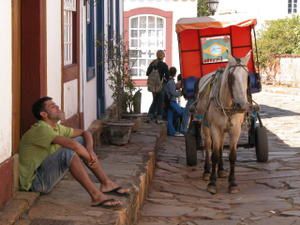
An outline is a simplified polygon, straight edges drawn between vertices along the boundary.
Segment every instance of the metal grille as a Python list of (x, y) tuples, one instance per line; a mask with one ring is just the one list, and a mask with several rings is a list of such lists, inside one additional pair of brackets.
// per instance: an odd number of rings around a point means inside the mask
[(131, 75), (140, 77), (144, 76), (145, 78), (147, 68), (151, 61), (156, 58), (156, 51), (160, 49), (160, 50), (164, 50), (166, 47), (165, 39), (166, 37), (166, 19), (162, 17), (148, 14), (144, 14), (136, 16), (129, 18), (129, 35), (130, 61)]
[(64, 10), (64, 66), (69, 65), (73, 63), (73, 12), (68, 10)]

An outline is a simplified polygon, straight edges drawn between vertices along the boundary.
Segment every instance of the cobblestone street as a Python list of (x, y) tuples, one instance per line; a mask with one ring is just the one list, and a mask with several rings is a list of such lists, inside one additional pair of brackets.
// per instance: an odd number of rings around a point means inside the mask
[[(184, 137), (169, 138), (158, 151), (155, 175), (147, 200), (142, 210), (138, 225), (246, 225), (250, 224), (261, 225), (269, 224), (276, 225), (293, 225), (300, 224), (300, 128), (300, 95), (264, 92), (252, 96), (260, 104), (263, 123), (268, 130), (269, 148), (269, 161), (265, 163), (256, 163), (255, 149), (239, 148), (236, 169), (236, 177), (241, 192), (237, 194), (228, 194), (227, 189), (227, 179), (218, 179), (218, 194), (212, 195), (206, 191), (207, 182), (202, 180), (203, 157), (202, 152), (198, 151), (198, 165), (194, 167), (186, 167)], [(229, 168), (228, 155), (228, 149), (224, 151), (225, 169)]]

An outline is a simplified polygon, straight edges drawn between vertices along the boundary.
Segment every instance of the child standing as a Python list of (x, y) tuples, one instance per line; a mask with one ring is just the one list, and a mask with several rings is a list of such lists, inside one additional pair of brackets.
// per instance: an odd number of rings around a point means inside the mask
[[(186, 109), (182, 107), (177, 103), (176, 98), (181, 96), (181, 92), (177, 91), (176, 90), (176, 85), (174, 80), (175, 74), (176, 76), (177, 71), (175, 67), (171, 67), (169, 70), (169, 79), (166, 85), (165, 90), (167, 96), (169, 101), (167, 113), (167, 119), (168, 123), (167, 125), (168, 135), (171, 136), (183, 136), (187, 129), (188, 115), (188, 113)], [(176, 131), (174, 127), (174, 116), (177, 116), (181, 117), (180, 132), (176, 132)]]

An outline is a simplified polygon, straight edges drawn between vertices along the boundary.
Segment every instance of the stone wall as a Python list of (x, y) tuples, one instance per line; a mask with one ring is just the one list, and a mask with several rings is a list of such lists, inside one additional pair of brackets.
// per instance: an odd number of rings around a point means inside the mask
[(286, 56), (288, 57), (282, 56), (284, 57), (280, 57), (280, 71), (278, 77), (278, 82), (281, 84), (283, 84), (294, 87), (300, 87), (300, 56)]
[(271, 65), (266, 69), (261, 71), (262, 81), (264, 84), (287, 85), (285, 86), (296, 87), (300, 87), (300, 55), (281, 55), (276, 57), (276, 59), (272, 65)]

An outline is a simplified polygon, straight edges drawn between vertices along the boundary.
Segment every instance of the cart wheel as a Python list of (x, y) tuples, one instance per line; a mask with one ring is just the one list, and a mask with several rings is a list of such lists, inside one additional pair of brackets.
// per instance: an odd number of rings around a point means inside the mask
[(255, 130), (255, 141), (256, 153), (257, 161), (260, 162), (267, 162), (268, 160), (268, 143), (267, 132), (266, 128), (262, 126), (263, 127), (256, 127)]
[(193, 166), (197, 165), (197, 151), (196, 138), (194, 128), (195, 130), (195, 124), (191, 124), (186, 134), (185, 135), (186, 156), (187, 165), (189, 166)]

